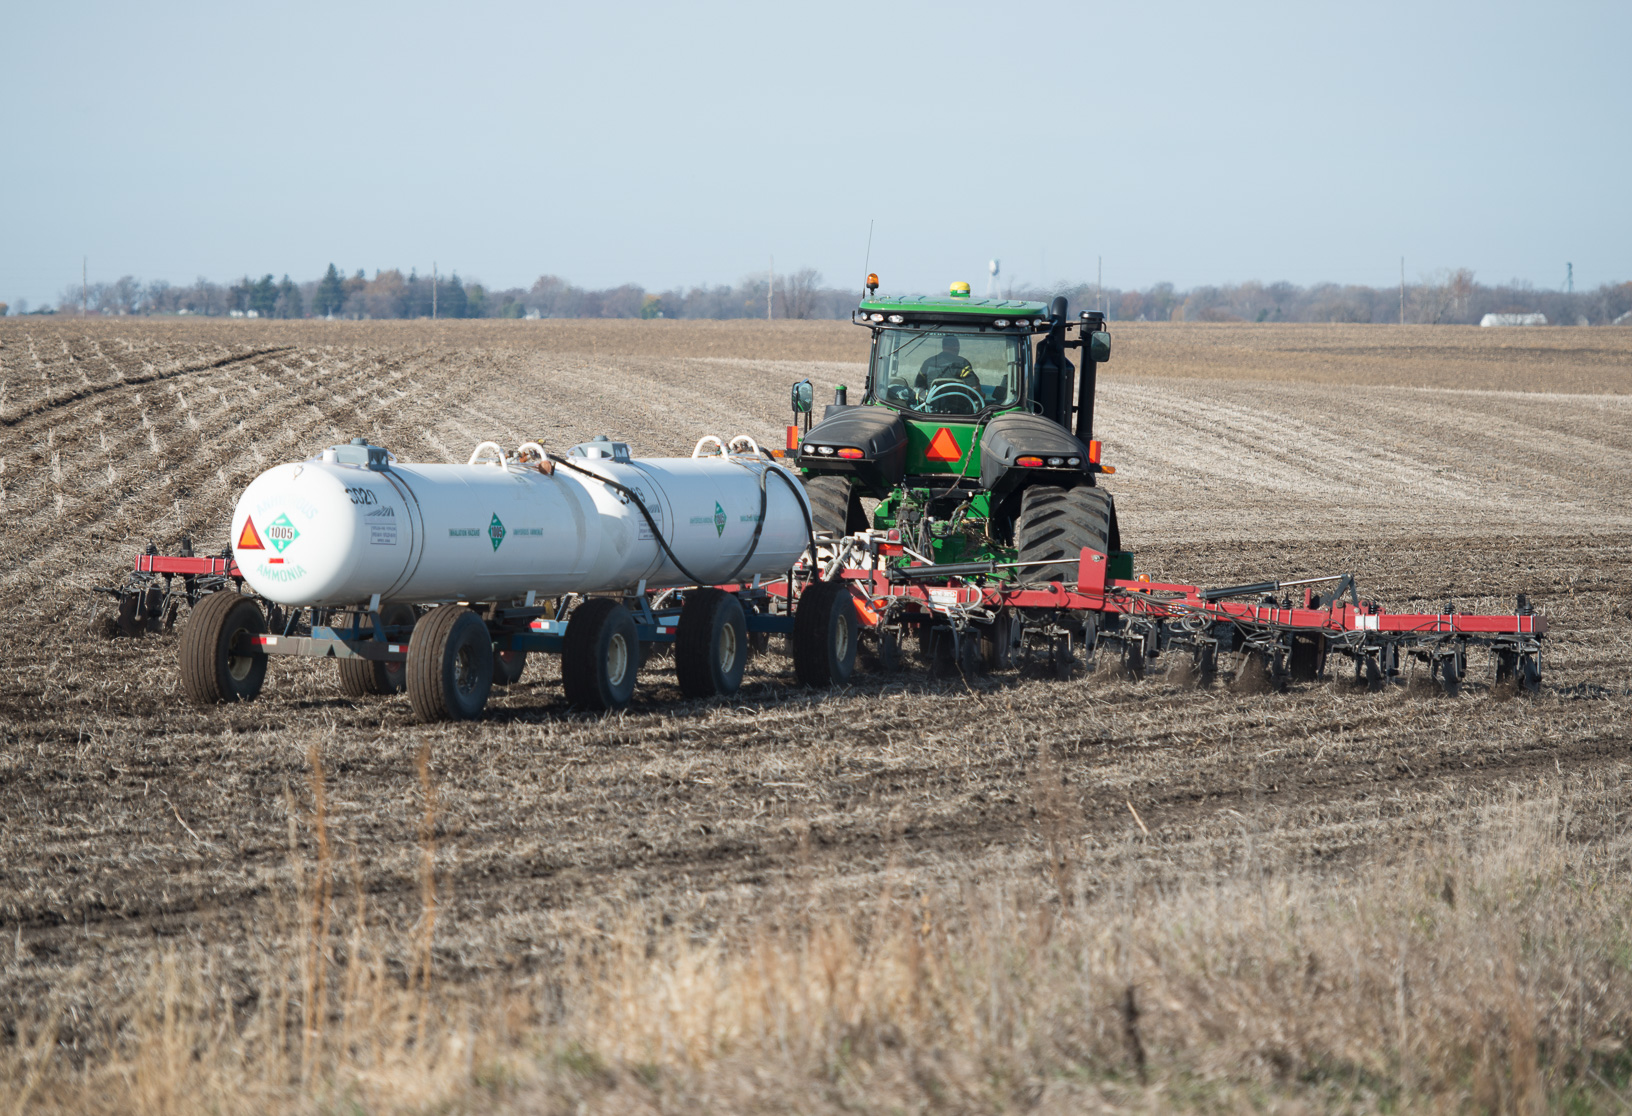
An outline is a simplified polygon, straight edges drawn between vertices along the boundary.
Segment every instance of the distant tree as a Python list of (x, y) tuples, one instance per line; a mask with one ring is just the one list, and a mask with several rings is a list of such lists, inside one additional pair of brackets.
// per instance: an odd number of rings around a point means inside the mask
[(778, 280), (777, 301), (777, 316), (794, 319), (808, 319), (812, 317), (815, 309), (817, 293), (822, 280), (820, 273), (814, 269), (806, 267)]
[(253, 310), (261, 317), (272, 317), (276, 309), (278, 296), (278, 288), (272, 275), (268, 273), (255, 283), (249, 297), (249, 309)]
[(437, 285), (437, 312), (440, 317), (463, 318), (468, 315), (469, 299), (456, 271), (449, 280), (440, 280)]
[(655, 319), (665, 317), (662, 298), (658, 295), (649, 294), (644, 297), (639, 315), (643, 319)]
[(488, 295), (484, 287), (479, 283), (472, 283), (465, 290), (466, 298), (465, 317), (478, 318), (486, 316), (488, 309)]
[(312, 312), (318, 316), (327, 317), (340, 313), (344, 305), (346, 293), (340, 275), (331, 261), (326, 272), (320, 281), (312, 301)]
[(299, 318), (304, 317), (303, 303), (299, 289), (290, 279), (286, 273), (278, 286), (278, 293), (275, 309), (275, 316), (282, 318)]
[(375, 278), (367, 283), (362, 293), (362, 312), (370, 318), (385, 319), (406, 317), (408, 302), (408, 283), (397, 269), (376, 272)]

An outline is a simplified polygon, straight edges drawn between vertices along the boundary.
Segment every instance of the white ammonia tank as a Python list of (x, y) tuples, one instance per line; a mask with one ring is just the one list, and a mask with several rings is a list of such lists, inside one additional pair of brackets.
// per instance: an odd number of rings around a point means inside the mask
[[(261, 596), (288, 606), (351, 605), (371, 599), (417, 603), (503, 600), (628, 589), (644, 580), (649, 588), (714, 583), (783, 574), (798, 560), (808, 544), (809, 503), (795, 475), (757, 453), (632, 460), (624, 444), (598, 440), (574, 448), (565, 465), (550, 466), (542, 449), (530, 443), (508, 457), (494, 443), (482, 443), (467, 465), (403, 464), (360, 440), (304, 462), (277, 466), (254, 479), (238, 501), (232, 520), (233, 552), (242, 576)], [(618, 483), (644, 503), (652, 523), (629, 496), (598, 478)], [(654, 526), (686, 572), (678, 567), (658, 542)]]

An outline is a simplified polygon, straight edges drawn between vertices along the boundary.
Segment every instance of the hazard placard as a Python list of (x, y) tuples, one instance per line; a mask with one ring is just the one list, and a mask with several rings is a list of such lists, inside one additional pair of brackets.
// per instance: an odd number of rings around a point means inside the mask
[(235, 549), (240, 550), (253, 550), (266, 549), (253, 523), (252, 517), (247, 516), (237, 541)]
[(955, 462), (961, 459), (963, 452), (956, 439), (949, 428), (941, 427), (935, 433), (925, 453), (927, 460)]

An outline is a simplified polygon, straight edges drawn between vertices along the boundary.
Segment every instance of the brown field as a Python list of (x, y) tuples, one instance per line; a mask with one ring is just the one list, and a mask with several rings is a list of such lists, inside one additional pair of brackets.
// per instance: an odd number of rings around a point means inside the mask
[(1391, 608), (1503, 609), (1523, 590), (1553, 618), (1539, 697), (1513, 700), (1480, 676), (1454, 699), (1417, 684), (1374, 696), (1334, 682), (1263, 696), (1098, 674), (1062, 684), (1014, 672), (947, 684), (918, 669), (823, 694), (797, 688), (781, 654), (761, 656), (732, 703), (684, 703), (664, 659), (649, 664), (631, 710), (599, 720), (565, 712), (553, 663), (537, 661), (480, 725), (417, 727), (404, 699), (347, 700), (319, 664), (275, 662), (261, 702), (199, 711), (181, 699), (173, 636), (106, 642), (91, 587), (116, 582), (138, 546), (193, 535), (218, 550), (239, 488), (268, 465), (362, 433), (411, 460), (462, 460), (477, 440), (562, 446), (604, 431), (648, 454), (687, 453), (701, 433), (778, 439), (790, 381), (860, 384), (864, 332), (843, 322), (231, 323), (0, 320), (0, 1111), (1079, 1111), (1085, 1108), (1610, 1110), (1632, 1098), (1632, 666), (1632, 330), (1118, 324), (1098, 410), (1126, 540), (1152, 576), (1214, 583), (1348, 571)]

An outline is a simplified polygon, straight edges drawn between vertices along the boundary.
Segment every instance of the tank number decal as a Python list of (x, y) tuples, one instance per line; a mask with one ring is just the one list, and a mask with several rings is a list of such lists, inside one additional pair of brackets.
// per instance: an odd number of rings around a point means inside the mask
[(263, 533), (267, 541), (281, 554), (301, 535), (289, 519), (287, 515), (283, 514), (266, 526)]
[(354, 505), (365, 506), (372, 506), (378, 503), (377, 495), (374, 490), (362, 487), (347, 487), (345, 490)]

